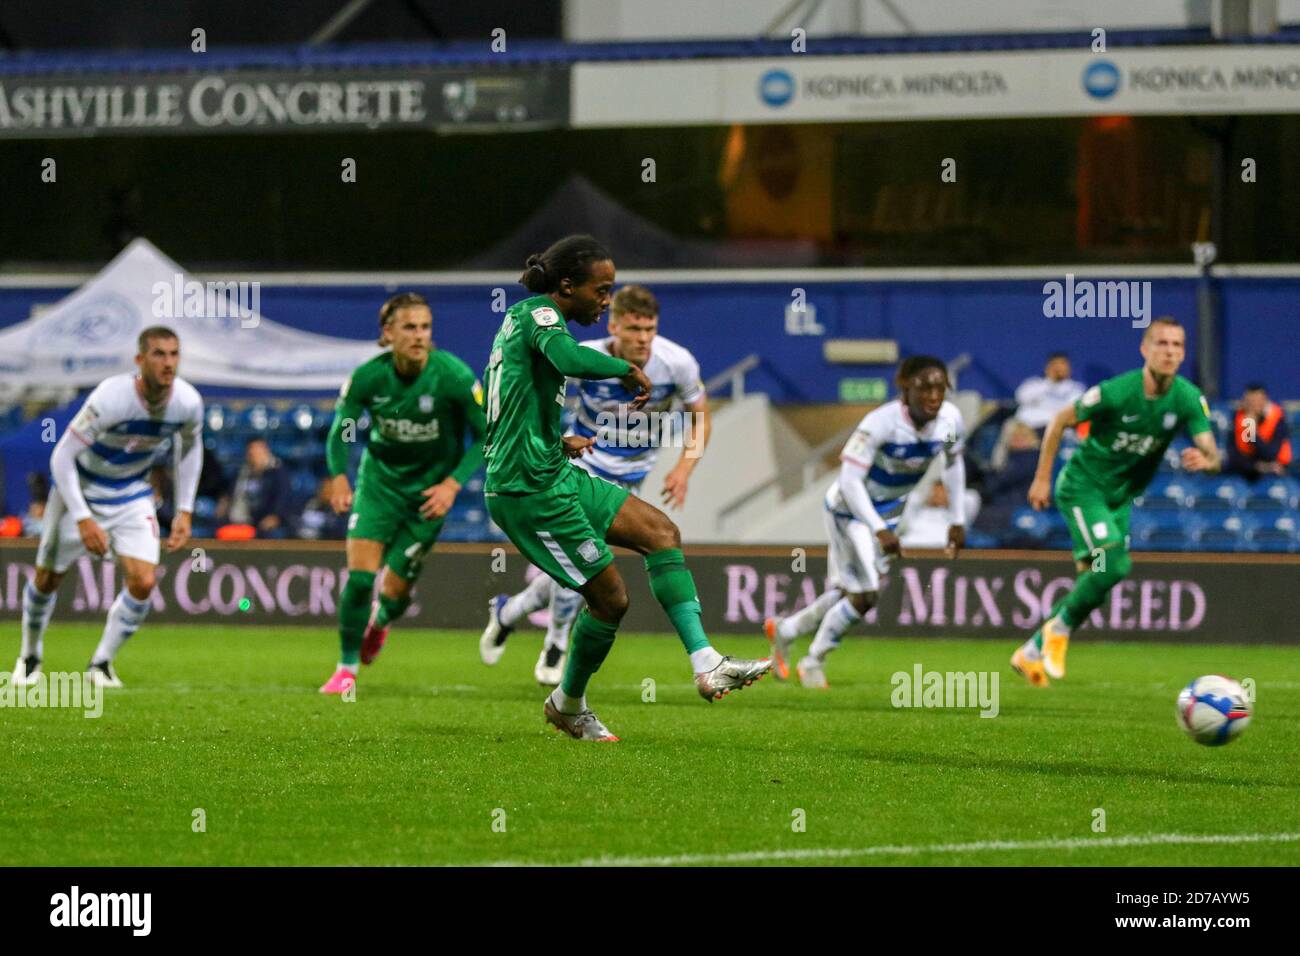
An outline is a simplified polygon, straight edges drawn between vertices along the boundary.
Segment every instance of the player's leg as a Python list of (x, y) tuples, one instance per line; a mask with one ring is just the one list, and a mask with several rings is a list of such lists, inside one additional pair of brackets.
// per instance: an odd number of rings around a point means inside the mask
[(407, 517), (407, 521), (388, 543), (379, 573), (379, 590), (371, 605), (370, 615), (363, 636), (360, 658), (361, 663), (367, 665), (373, 663), (385, 644), (391, 624), (401, 618), (411, 604), (411, 593), (428, 553), (432, 549), (445, 521), (427, 521), (416, 515)]
[(86, 672), (94, 682), (106, 687), (122, 687), (112, 663), (124, 644), (141, 626), (151, 606), (150, 597), (156, 582), (156, 569), (160, 559), (159, 529), (151, 498), (145, 498), (129, 503), (97, 517), (124, 574), (125, 584), (112, 603), (100, 641), (91, 658)]
[[(605, 536), (607, 543), (628, 548), (643, 555), (653, 594), (673, 624), (689, 656), (701, 697), (711, 701), (752, 684), (771, 669), (771, 659), (749, 660), (725, 657), (712, 647), (702, 625), (702, 616), (695, 583), (682, 554), (679, 528), (663, 512), (639, 498), (624, 493), (624, 498), (614, 515)], [(616, 486), (582, 473), (593, 486), (594, 498), (608, 495), (598, 484), (620, 491)], [(610, 503), (597, 500), (594, 505), (598, 510)]]
[(838, 647), (844, 634), (876, 604), (879, 587), (879, 549), (874, 535), (868, 526), (855, 519), (838, 517), (828, 522), (829, 546), (836, 580), (840, 582), (846, 593), (822, 617), (808, 654), (798, 663), (797, 672), (804, 687), (822, 689), (828, 687), (824, 666), (828, 655)]
[(42, 533), (37, 552), (35, 576), (23, 586), (20, 653), (14, 669), (13, 683), (25, 685), (35, 682), (41, 670), (43, 657), (43, 639), (56, 604), (58, 588), (70, 563), (85, 552), (75, 525), (63, 504), (56, 488), (48, 496)]
[(342, 694), (354, 686), (359, 668), (364, 635), (370, 616), (375, 580), (383, 559), (384, 545), (380, 540), (350, 535), (346, 540), (348, 576), (340, 595), (338, 609), (338, 629), (340, 641), (340, 656), (335, 672), (319, 691), (324, 694)]
[(579, 501), (574, 476), (578, 469), (569, 469), (553, 489), (532, 495), (488, 495), (486, 501), (491, 517), (527, 559), (563, 587), (580, 590), (589, 603), (573, 626), (568, 657), (560, 685), (544, 700), (544, 720), (566, 733), (580, 740), (605, 741), (617, 740), (586, 705), (586, 688), (612, 647), (617, 628), (627, 608), (627, 591), (616, 569), (612, 567), (613, 556)]
[(579, 592), (551, 583), (550, 594), (549, 619), (546, 636), (534, 672), (535, 679), (544, 686), (556, 686), (562, 675), (566, 657), (571, 629), (583, 604), (583, 596)]
[[(1079, 572), (1073, 588), (1046, 616), (1042, 625), (1013, 656), (1012, 666), (1038, 687), (1045, 685), (1048, 677), (1061, 679), (1065, 673), (1065, 658), (1071, 631), (1084, 622), (1094, 609), (1101, 606), (1110, 590), (1127, 576), (1132, 567), (1128, 548), (1128, 524), (1130, 505), (1113, 510), (1101, 499), (1057, 495), (1057, 503), (1066, 519), (1073, 542), (1073, 553)], [(1043, 673), (1035, 678), (1036, 670), (1041, 667)]]
[[(822, 595), (801, 610), (789, 616), (769, 618), (764, 621), (764, 630), (772, 650), (773, 672), (777, 679), (786, 680), (790, 673), (789, 661), (791, 647), (795, 639), (805, 634), (816, 630), (825, 616), (844, 595), (837, 566), (837, 556), (832, 548), (828, 553), (828, 578), (832, 583)], [(830, 510), (824, 510), (824, 519), (828, 540), (833, 540), (836, 534), (835, 525), (836, 517)]]
[(348, 524), (346, 547), (348, 576), (339, 598), (338, 625), (340, 644), (339, 662), (333, 674), (319, 690), (325, 694), (342, 694), (355, 686), (366, 630), (371, 618), (375, 581), (389, 545), (405, 527), (410, 511), (409, 500), (396, 489), (388, 490), (381, 481), (368, 478), (363, 474), (358, 480)]
[(116, 688), (123, 686), (113, 666), (115, 658), (127, 641), (135, 634), (146, 618), (151, 606), (150, 597), (156, 582), (156, 561), (119, 554), (119, 563), (125, 578), (125, 585), (116, 596), (109, 610), (101, 638), (91, 657), (86, 673), (99, 686)]
[(497, 594), (489, 602), (489, 622), (480, 639), (480, 657), (484, 664), (495, 665), (504, 653), (506, 641), (515, 628), (529, 615), (546, 606), (551, 599), (554, 581), (544, 573), (538, 575), (521, 591), (513, 595)]

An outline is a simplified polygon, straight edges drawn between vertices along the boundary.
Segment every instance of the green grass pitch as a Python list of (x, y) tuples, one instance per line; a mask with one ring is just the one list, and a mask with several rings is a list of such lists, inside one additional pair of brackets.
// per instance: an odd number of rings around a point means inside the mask
[[(109, 695), (99, 720), (71, 710), (0, 709), (5, 765), (0, 775), (0, 838), (10, 865), (401, 865), (616, 862), (622, 863), (1196, 865), (1300, 864), (1300, 655), (1291, 647), (1073, 643), (1068, 680), (1041, 691), (1025, 686), (1004, 666), (1018, 636), (994, 642), (851, 638), (829, 661), (830, 691), (815, 692), (769, 678), (712, 706), (697, 697), (679, 641), (667, 636), (622, 635), (588, 697), (622, 744), (579, 744), (545, 727), (532, 669), (540, 643), (537, 632), (519, 632), (495, 669), (478, 662), (475, 633), (396, 630), (377, 664), (363, 670), (355, 703), (317, 694), (336, 657), (336, 638), (327, 630), (230, 625), (145, 626), (118, 659), (126, 688)], [(1240, 740), (1225, 748), (1200, 748), (1177, 729), (1172, 712), (1178, 689), (1194, 676), (1218, 672), (1256, 679), (1256, 718)], [(894, 709), (890, 676), (920, 662), (927, 671), (1000, 671), (1000, 714), (988, 720), (967, 709)], [(46, 641), (47, 670), (79, 670), (96, 641), (99, 627), (54, 622)], [(721, 637), (720, 650), (749, 656), (766, 652), (761, 638)], [(1227, 838), (1221, 843), (1173, 843), (1188, 834)], [(643, 702), (644, 679), (656, 681), (654, 702)], [(1105, 832), (1095, 832), (1096, 808), (1104, 810)], [(206, 832), (195, 832), (196, 810), (203, 810)]]

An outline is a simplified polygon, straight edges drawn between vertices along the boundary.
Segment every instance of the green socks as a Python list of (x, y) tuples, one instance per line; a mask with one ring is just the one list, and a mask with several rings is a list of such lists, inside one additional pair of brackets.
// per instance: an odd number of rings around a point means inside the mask
[(575, 621), (570, 639), (567, 663), (560, 687), (562, 694), (578, 700), (584, 696), (589, 681), (607, 657), (614, 642), (617, 626), (597, 620), (585, 606)]
[(693, 577), (685, 565), (681, 549), (673, 548), (657, 552), (646, 557), (645, 562), (652, 592), (671, 620), (688, 654), (708, 648), (710, 644), (702, 625), (700, 604)]
[(366, 626), (369, 619), (375, 576), (374, 572), (350, 571), (339, 602), (339, 630), (341, 642), (340, 664), (356, 667), (360, 661), (360, 651)]
[(381, 593), (378, 598), (378, 610), (376, 616), (376, 626), (382, 628), (399, 619), (405, 612), (411, 603), (409, 595), (402, 598), (390, 598)]
[[(1124, 550), (1107, 550), (1102, 564), (1104, 570), (1086, 570), (1077, 577), (1075, 585), (1066, 597), (1056, 605), (1047, 620), (1058, 615), (1067, 628), (1073, 629), (1082, 624), (1096, 608), (1102, 607), (1108, 593), (1128, 575), (1132, 567), (1131, 556)], [(1042, 643), (1041, 629), (1034, 634), (1034, 644), (1041, 649)]]

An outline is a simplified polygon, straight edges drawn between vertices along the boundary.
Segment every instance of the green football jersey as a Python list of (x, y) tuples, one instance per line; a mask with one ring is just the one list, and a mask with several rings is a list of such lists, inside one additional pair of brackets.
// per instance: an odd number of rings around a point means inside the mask
[(1186, 379), (1177, 375), (1168, 392), (1153, 399), (1145, 395), (1142, 368), (1107, 380), (1089, 389), (1074, 404), (1079, 422), (1090, 422), (1090, 433), (1071, 458), (1060, 478), (1060, 487), (1068, 493), (1071, 488), (1103, 493), (1110, 504), (1117, 507), (1140, 495), (1156, 473), (1169, 442), (1184, 428), (1193, 436), (1210, 430), (1209, 408), (1199, 389)]
[[(525, 298), (509, 308), (493, 343), (485, 376), (487, 433), (484, 454), (488, 464), (485, 489), (489, 493), (531, 494), (551, 488), (559, 481), (568, 462), (563, 451), (561, 423), (567, 379), (543, 353), (543, 347), (558, 355), (566, 343), (552, 340), (562, 336), (573, 349), (578, 348), (562, 314), (546, 294)], [(584, 349), (591, 360), (626, 372), (627, 363)], [(605, 375), (616, 374), (606, 368)]]
[[(413, 379), (405, 379), (397, 373), (391, 351), (386, 351), (358, 367), (341, 390), (326, 448), (330, 475), (345, 474), (348, 462), (347, 434), (364, 411), (369, 411), (371, 426), (357, 481), (378, 480), (412, 496), (451, 475), (463, 484), (482, 463), (481, 445), (486, 428), (481, 403), (481, 390), (473, 372), (463, 361), (445, 350), (432, 350), (422, 371)], [(477, 441), (467, 450), (465, 442), (467, 428)]]

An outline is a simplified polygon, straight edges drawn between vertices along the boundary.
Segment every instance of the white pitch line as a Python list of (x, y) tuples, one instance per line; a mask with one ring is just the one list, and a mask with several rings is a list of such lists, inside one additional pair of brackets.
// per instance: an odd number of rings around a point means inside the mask
[(949, 844), (921, 845), (884, 845), (855, 848), (829, 848), (798, 850), (755, 851), (724, 854), (691, 854), (672, 856), (590, 858), (563, 864), (543, 864), (518, 861), (497, 861), (475, 865), (486, 866), (539, 866), (606, 867), (671, 866), (681, 865), (831, 860), (878, 856), (937, 854), (953, 854), (1017, 850), (1062, 850), (1130, 847), (1160, 845), (1234, 844), (1300, 842), (1300, 833), (1246, 834), (1181, 834), (1174, 833), (1119, 837), (1049, 839), (1030, 841), (989, 841)]

